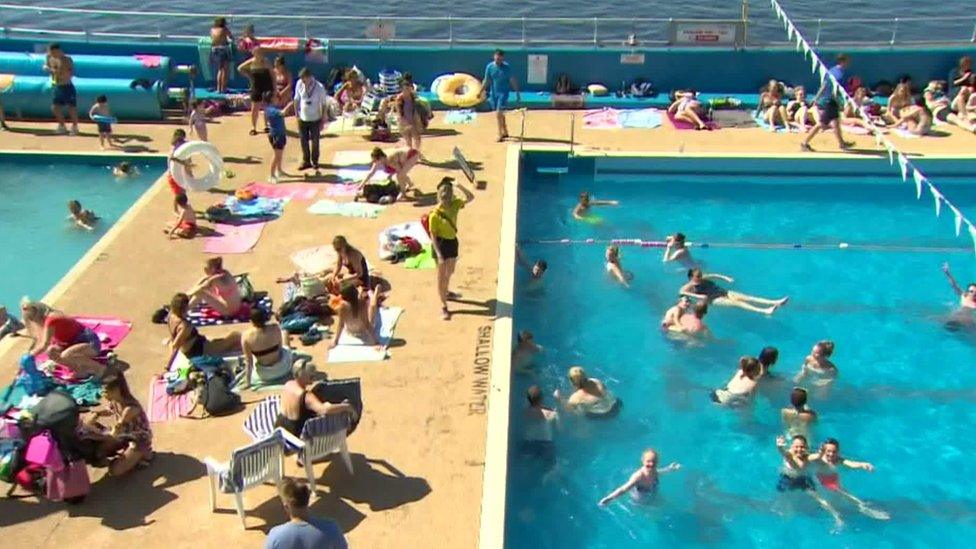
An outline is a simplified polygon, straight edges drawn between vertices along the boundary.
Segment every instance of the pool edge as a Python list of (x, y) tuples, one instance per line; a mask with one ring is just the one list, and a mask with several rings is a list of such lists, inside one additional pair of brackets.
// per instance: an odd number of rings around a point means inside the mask
[(521, 148), (513, 143), (507, 149), (503, 195), (496, 293), (496, 317), (494, 323), (493, 345), (488, 402), (488, 411), (479, 545), (479, 549), (503, 549), (505, 542), (507, 472), (509, 437), (509, 420), (511, 380), (511, 345), (513, 325), (515, 252), (519, 182), (521, 163)]

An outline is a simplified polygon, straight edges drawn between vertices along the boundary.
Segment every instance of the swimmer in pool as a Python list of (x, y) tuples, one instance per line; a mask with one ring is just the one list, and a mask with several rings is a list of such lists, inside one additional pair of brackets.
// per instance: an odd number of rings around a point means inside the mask
[(839, 454), (839, 443), (836, 439), (828, 438), (822, 444), (818, 453), (809, 456), (810, 463), (817, 467), (816, 477), (821, 485), (829, 491), (840, 495), (857, 505), (860, 512), (872, 518), (879, 520), (889, 520), (890, 516), (887, 512), (873, 508), (840, 486), (839, 466), (873, 472), (875, 467), (869, 462), (861, 462), (845, 459)]
[(591, 206), (600, 206), (605, 205), (614, 206), (618, 206), (619, 202), (615, 200), (599, 200), (591, 198), (588, 192), (582, 192), (579, 196), (579, 201), (572, 212), (575, 219), (584, 219), (589, 215)]
[(757, 359), (760, 364), (762, 377), (778, 377), (770, 371), (771, 367), (778, 361), (778, 349), (771, 346), (767, 346), (762, 349)]
[(615, 245), (611, 245), (606, 249), (605, 256), (605, 267), (606, 271), (624, 286), (629, 288), (628, 280), (632, 279), (632, 274), (623, 270), (621, 265), (619, 247)]
[(959, 324), (974, 325), (973, 313), (976, 312), (976, 283), (970, 282), (964, 291), (951, 273), (948, 262), (942, 264), (942, 269), (955, 293), (959, 296), (959, 308), (954, 312), (950, 316), (949, 322)]
[(711, 336), (710, 328), (704, 324), (703, 317), (707, 314), (708, 308), (707, 302), (703, 301), (696, 304), (692, 309), (692, 313), (683, 315), (680, 319), (681, 331), (686, 334), (698, 337), (707, 337)]
[(512, 365), (516, 372), (523, 373), (531, 373), (531, 368), (535, 360), (535, 356), (543, 351), (543, 347), (535, 343), (533, 334), (527, 330), (523, 330), (517, 334), (517, 342), (512, 354)]
[[(767, 314), (771, 314), (788, 301), (788, 297), (774, 300), (749, 295), (725, 289), (717, 285), (712, 279), (719, 279), (731, 284), (735, 280), (728, 276), (714, 273), (705, 274), (698, 268), (688, 269), (688, 282), (680, 289), (680, 293), (696, 299), (705, 300), (720, 305), (737, 307), (745, 310)], [(766, 307), (761, 307), (757, 305), (766, 305)]]
[[(578, 411), (591, 416), (600, 416), (611, 413), (617, 408), (618, 401), (599, 379), (588, 378), (582, 367), (574, 366), (569, 369), (568, 377), (575, 390), (564, 403), (565, 408), (570, 411)], [(562, 396), (558, 388), (554, 393), (554, 397), (558, 400), (562, 400)]]
[(761, 370), (758, 360), (752, 357), (742, 357), (739, 361), (739, 367), (724, 389), (715, 389), (711, 395), (712, 401), (723, 406), (739, 406), (747, 404), (751, 401), (757, 386)]
[(814, 483), (810, 475), (811, 456), (808, 447), (807, 439), (801, 435), (794, 435), (791, 440), (790, 447), (786, 446), (787, 437), (781, 436), (777, 437), (776, 442), (777, 449), (783, 458), (779, 479), (777, 483), (777, 490), (781, 492), (803, 491), (812, 498), (834, 518), (836, 530), (843, 527), (843, 522), (838, 512), (822, 497), (816, 493)]
[(120, 178), (127, 177), (134, 177), (140, 174), (139, 170), (128, 161), (124, 161), (113, 167), (113, 175)]
[(676, 332), (683, 332), (681, 321), (682, 316), (686, 314), (691, 306), (691, 298), (685, 295), (680, 295), (676, 304), (667, 310), (661, 322), (661, 329)]
[(516, 245), (516, 258), (520, 266), (526, 269), (530, 273), (532, 280), (541, 280), (548, 269), (548, 263), (544, 260), (540, 259), (530, 264), (529, 260), (526, 258), (520, 246)]
[(791, 407), (784, 407), (781, 411), (781, 416), (786, 428), (786, 432), (788, 436), (801, 435), (808, 438), (811, 436), (811, 425), (817, 420), (817, 416), (816, 412), (807, 406), (808, 395), (806, 390), (802, 388), (796, 387), (792, 390), (790, 397)]
[(679, 470), (681, 466), (678, 462), (673, 462), (662, 468), (657, 468), (658, 456), (655, 450), (647, 448), (642, 455), (642, 466), (630, 476), (627, 482), (617, 488), (599, 501), (599, 506), (604, 506), (623, 494), (633, 490), (632, 495), (635, 501), (639, 501), (644, 497), (654, 497), (657, 493), (659, 481), (659, 475)]
[(835, 364), (830, 360), (835, 348), (834, 342), (827, 340), (823, 340), (816, 343), (811, 350), (811, 354), (806, 357), (800, 371), (794, 378), (795, 383), (799, 384), (808, 377), (813, 378), (812, 384), (821, 387), (829, 385), (835, 380), (839, 372)]
[(83, 209), (79, 201), (75, 200), (68, 201), (68, 209), (69, 213), (67, 219), (72, 221), (75, 225), (89, 231), (93, 231), (95, 223), (100, 219), (92, 210)]
[(666, 245), (663, 256), (663, 262), (678, 262), (687, 267), (692, 267), (697, 264), (692, 258), (689, 250), (686, 245), (686, 238), (684, 234), (679, 232), (673, 235), (669, 235), (666, 239)]
[(523, 412), (523, 431), (522, 435), (523, 441), (537, 443), (552, 443), (554, 431), (559, 425), (559, 415), (557, 411), (544, 405), (542, 391), (538, 386), (534, 385), (528, 389), (526, 394), (529, 406)]

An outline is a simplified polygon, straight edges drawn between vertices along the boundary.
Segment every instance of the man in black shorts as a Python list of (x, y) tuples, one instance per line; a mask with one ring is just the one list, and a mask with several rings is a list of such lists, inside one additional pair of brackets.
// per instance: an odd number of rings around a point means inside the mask
[(51, 74), (53, 90), (52, 112), (58, 123), (57, 134), (63, 134), (68, 133), (65, 124), (65, 120), (62, 108), (66, 106), (72, 122), (71, 135), (76, 135), (78, 131), (78, 120), (76, 91), (72, 81), (73, 75), (73, 60), (64, 54), (59, 44), (53, 43), (48, 46), (48, 53), (44, 69)]
[[(845, 141), (841, 132), (841, 124), (839, 119), (840, 111), (840, 106), (834, 93), (832, 80), (828, 77), (824, 79), (812, 102), (821, 109), (820, 122), (810, 129), (801, 145), (801, 149), (805, 151), (811, 151), (810, 142), (819, 132), (828, 128), (833, 121), (836, 138), (841, 149), (846, 149), (852, 147), (853, 143)], [(836, 63), (828, 72), (838, 84), (842, 86), (844, 81), (845, 71), (849, 63), (849, 57), (844, 54), (839, 54), (836, 59)]]

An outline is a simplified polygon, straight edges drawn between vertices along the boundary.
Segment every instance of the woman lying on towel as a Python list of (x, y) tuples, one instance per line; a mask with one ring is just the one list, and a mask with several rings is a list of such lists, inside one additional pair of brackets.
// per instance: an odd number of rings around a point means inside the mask
[(677, 90), (675, 93), (675, 101), (668, 107), (668, 112), (674, 115), (675, 119), (684, 121), (694, 125), (697, 130), (710, 130), (711, 128), (705, 122), (706, 115), (702, 103), (697, 99), (697, 90)]
[(335, 311), (337, 319), (333, 337), (330, 343), (329, 349), (337, 346), (344, 330), (348, 331), (351, 335), (359, 339), (366, 345), (375, 345), (379, 343), (376, 336), (376, 318), (380, 301), (382, 297), (380, 291), (369, 292), (364, 288), (350, 285), (345, 287), (340, 294), (331, 298), (329, 305)]
[(352, 415), (354, 424), (357, 416), (355, 408), (346, 401), (339, 404), (334, 404), (320, 401), (313, 392), (316, 383), (313, 382), (316, 372), (315, 366), (308, 362), (302, 362), (293, 368), (293, 379), (288, 381), (284, 386), (281, 396), (281, 408), (275, 426), (283, 428), (296, 437), (300, 437), (306, 421), (314, 417), (331, 414), (348, 413)]
[(190, 299), (186, 294), (177, 293), (172, 298), (168, 315), (166, 320), (170, 336), (169, 344), (170, 352), (165, 368), (169, 367), (178, 352), (182, 352), (189, 359), (205, 355), (218, 356), (241, 350), (241, 335), (237, 332), (232, 332), (225, 337), (211, 340), (200, 334), (196, 327), (190, 324), (186, 318), (189, 310)]
[(213, 309), (223, 316), (232, 317), (240, 313), (243, 305), (243, 299), (235, 277), (228, 271), (223, 268), (221, 257), (214, 257), (207, 260), (204, 267), (205, 276), (201, 279), (190, 289), (186, 293), (190, 298), (190, 308), (205, 305)]
[(283, 336), (281, 326), (274, 322), (269, 323), (269, 315), (265, 310), (258, 308), (253, 308), (250, 315), (251, 328), (246, 331), (241, 338), (241, 346), (246, 363), (245, 388), (250, 388), (253, 372), (260, 381), (271, 382), (285, 378), (291, 374), (293, 356), (292, 351), (284, 342), (288, 339)]
[(97, 334), (76, 320), (45, 304), (24, 298), (21, 303), (21, 311), (24, 324), (34, 340), (29, 353), (35, 357), (44, 353), (53, 361), (68, 368), (78, 377), (86, 377), (92, 375), (101, 378), (107, 374), (107, 367), (94, 359), (101, 354), (101, 342)]

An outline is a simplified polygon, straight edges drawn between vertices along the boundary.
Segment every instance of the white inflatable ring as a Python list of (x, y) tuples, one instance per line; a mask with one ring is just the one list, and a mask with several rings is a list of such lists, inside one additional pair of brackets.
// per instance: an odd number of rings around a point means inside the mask
[[(217, 186), (220, 182), (223, 171), (223, 161), (219, 152), (213, 144), (205, 141), (190, 141), (177, 148), (173, 155), (176, 159), (184, 161), (189, 160), (195, 156), (204, 158), (207, 165), (207, 170), (202, 176), (196, 177), (180, 163), (174, 163), (172, 171), (174, 180), (183, 188), (190, 191), (206, 191)], [(199, 159), (194, 159), (194, 165), (199, 167)], [(199, 168), (193, 171), (199, 172)]]
[(438, 76), (431, 84), (430, 91), (434, 93), (434, 94), (438, 94), (439, 92), (440, 85), (444, 83), (448, 79), (452, 77), (455, 73), (449, 73)]

